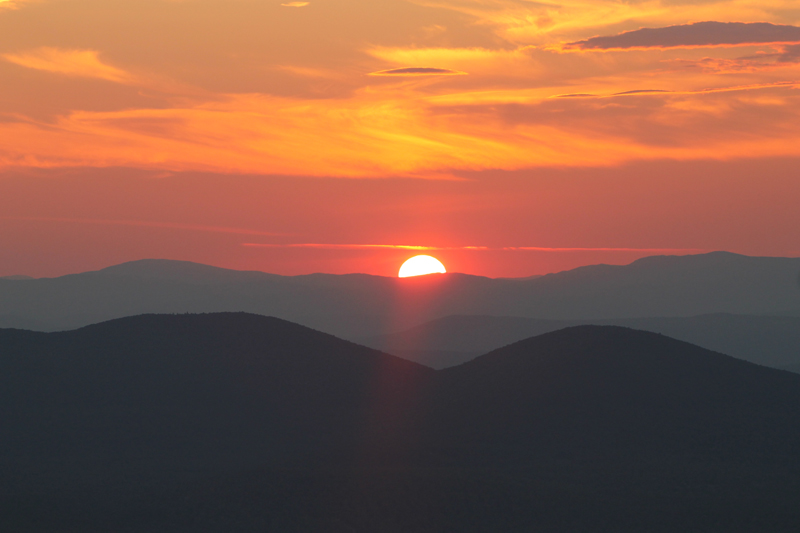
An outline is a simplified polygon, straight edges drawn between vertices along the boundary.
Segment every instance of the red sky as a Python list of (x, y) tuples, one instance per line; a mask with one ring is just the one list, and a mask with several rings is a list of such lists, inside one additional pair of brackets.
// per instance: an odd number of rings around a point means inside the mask
[(794, 1), (566, 1), (557, 5), (519, 0), (317, 0), (298, 7), (262, 0), (0, 0), (0, 275), (55, 276), (142, 258), (161, 257), (285, 274), (366, 272), (393, 276), (404, 259), (422, 250), (441, 259), (450, 270), (492, 276), (527, 276), (594, 263), (626, 263), (645, 255), (727, 250), (756, 255), (800, 255), (800, 99), (800, 7)]

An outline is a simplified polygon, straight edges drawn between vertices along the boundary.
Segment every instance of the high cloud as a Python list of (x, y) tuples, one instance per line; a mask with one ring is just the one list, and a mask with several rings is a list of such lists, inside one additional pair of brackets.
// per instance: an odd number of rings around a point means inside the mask
[(467, 73), (448, 69), (421, 67), (410, 67), (408, 68), (398, 68), (380, 71), (371, 73), (372, 76), (419, 76), (442, 75), (464, 75)]
[(771, 69), (778, 69), (800, 63), (800, 45), (787, 45), (772, 53), (759, 53), (742, 57), (729, 58), (709, 57), (704, 57), (700, 59), (682, 59), (678, 58), (664, 61), (664, 63), (672, 66), (677, 69), (694, 70), (717, 74), (734, 73), (750, 73), (764, 72)]
[(435, 99), (411, 100), (399, 91), (395, 101), (367, 89), (355, 101), (327, 100), (312, 106), (287, 100), (249, 95), (230, 96), (228, 100), (179, 109), (122, 110), (115, 112), (78, 112), (59, 118), (55, 125), (30, 122), (0, 123), (0, 166), (130, 166), (174, 170), (202, 170), (249, 173), (357, 177), (398, 176), (436, 177), (453, 170), (514, 169), (547, 166), (604, 166), (645, 159), (722, 159), (795, 155), (800, 137), (795, 85), (722, 87), (696, 92), (649, 92), (593, 98), (550, 98), (523, 104), (490, 103), (478, 98), (474, 103), (444, 104)]
[(132, 81), (133, 77), (124, 71), (104, 63), (99, 59), (97, 50), (70, 50), (48, 47), (42, 47), (28, 52), (3, 54), (3, 58), (12, 63), (28, 68), (79, 77), (97, 78), (114, 82), (123, 83)]
[(721, 46), (734, 46), (775, 43), (789, 43), (800, 42), (800, 27), (759, 22), (754, 23), (706, 21), (702, 22), (658, 28), (644, 28), (611, 36), (600, 36), (567, 44), (565, 49), (600, 50), (655, 48), (675, 48)]
[[(687, 0), (633, 0), (629, 2), (566, 0), (556, 10), (551, 4), (510, 0), (404, 0), (312, 2), (306, 10), (280, 9), (294, 0), (213, 2), (115, 0), (132, 17), (118, 17), (121, 7), (98, 11), (96, 0), (36, 1), (0, 16), (0, 166), (129, 166), (158, 169), (355, 177), (448, 177), (461, 170), (622, 164), (636, 159), (719, 159), (796, 154), (800, 135), (800, 102), (794, 84), (800, 77), (798, 45), (800, 30), (789, 0), (770, 0), (771, 15), (757, 0), (717, 0), (689, 5)], [(562, 53), (550, 46), (571, 41), (580, 53)], [(768, 43), (755, 50), (732, 47), (750, 42)], [(616, 46), (626, 53), (590, 53)], [(53, 33), (53, 19), (69, 31)], [(721, 20), (687, 25), (688, 20)], [(629, 30), (617, 36), (589, 38)]]

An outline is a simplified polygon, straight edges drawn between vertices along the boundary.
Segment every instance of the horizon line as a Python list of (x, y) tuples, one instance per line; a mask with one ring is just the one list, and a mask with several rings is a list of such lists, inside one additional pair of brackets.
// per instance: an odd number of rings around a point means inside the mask
[[(279, 274), (264, 270), (240, 269), (225, 267), (184, 259), (150, 258), (134, 259), (117, 263), (91, 270), (85, 270), (61, 274), (54, 276), (43, 276), (37, 277), (19, 273), (13, 274), (0, 274), (0, 280), (5, 280), (16, 277), (27, 278), (27, 280), (54, 279), (67, 276), (93, 273), (127, 264), (146, 261), (161, 261), (187, 263), (236, 272), (252, 272), (284, 277), (296, 277), (316, 275), (344, 276), (349, 275), (361, 275), (390, 278), (398, 278), (394, 275), (374, 274), (363, 272), (334, 273), (321, 271), (298, 274)], [(454, 271), (449, 271), (444, 274), (457, 274), (494, 279), (520, 279), (533, 278), (595, 266), (608, 265), (608, 263), (592, 263), (571, 268), (538, 274), (532, 274), (517, 276), (503, 276), (493, 277), (485, 275)], [(690, 255), (706, 255), (716, 253), (724, 253), (754, 258), (771, 258), (794, 259), (800, 258), (800, 251), (791, 252), (792, 255), (750, 255), (745, 253), (727, 250), (711, 250), (696, 254), (686, 254)], [(627, 266), (637, 261), (651, 257), (660, 257), (657, 255), (639, 257), (628, 263), (616, 265), (617, 266)], [(397, 245), (357, 245), (361, 247), (368, 246), (393, 247)], [(564, 249), (544, 249), (544, 251), (558, 251)], [(631, 249), (639, 252), (644, 249)], [(257, 246), (273, 246), (271, 245), (253, 245)], [(403, 249), (410, 248), (406, 245)], [(412, 247), (416, 250), (420, 247)], [(574, 251), (576, 249), (565, 249)], [(577, 249), (581, 251), (586, 249)], [(614, 249), (618, 251), (622, 249)]]

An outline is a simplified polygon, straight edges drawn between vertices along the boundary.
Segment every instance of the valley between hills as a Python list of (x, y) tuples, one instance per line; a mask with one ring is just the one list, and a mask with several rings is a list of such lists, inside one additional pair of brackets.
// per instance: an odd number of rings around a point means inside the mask
[[(459, 275), (426, 276), (403, 285), (392, 279), (356, 275), (289, 278), (172, 262), (140, 262), (61, 279), (0, 279), (5, 326), (0, 332), (0, 507), (4, 532), (274, 532), (615, 531), (789, 532), (800, 525), (800, 375), (786, 370), (799, 365), (797, 261), (714, 254), (687, 258), (656, 258), (626, 267), (596, 267), (549, 278), (497, 280)], [(694, 291), (722, 261), (726, 269), (699, 303), (670, 308), (670, 292)], [(626, 311), (628, 318), (574, 318), (606, 299), (608, 314)], [(632, 286), (673, 314), (648, 316)], [(555, 313), (550, 318), (486, 314), (499, 306), (532, 314)], [(662, 290), (653, 280), (671, 276), (685, 285)], [(263, 312), (219, 310), (245, 303)], [(561, 307), (547, 307), (554, 299), (555, 285), (562, 291)], [(429, 302), (438, 302), (424, 314), (416, 311)], [(458, 308), (485, 314), (451, 314)], [(264, 316), (272, 308), (285, 316)]]

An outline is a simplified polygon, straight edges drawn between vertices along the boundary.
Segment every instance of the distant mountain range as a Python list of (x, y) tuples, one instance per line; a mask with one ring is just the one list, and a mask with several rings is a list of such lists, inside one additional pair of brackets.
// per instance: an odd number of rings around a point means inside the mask
[(143, 315), (58, 333), (0, 329), (0, 507), (4, 532), (215, 532), (248, 531), (292, 532), (597, 531), (796, 531), (800, 521), (796, 498), (800, 487), (800, 376), (735, 359), (654, 333), (611, 326), (577, 326), (520, 341), (456, 367), (438, 371), (275, 318), (239, 313), (196, 315)]
[(719, 252), (692, 256), (657, 256), (641, 259), (625, 266), (596, 265), (533, 278), (493, 279), (462, 274), (433, 275), (402, 279), (357, 274), (333, 275), (280, 276), (261, 272), (240, 272), (180, 261), (146, 260), (127, 263), (98, 271), (47, 279), (0, 279), (0, 327), (26, 327), (49, 331), (74, 328), (106, 320), (145, 313), (169, 313), (242, 311), (278, 317), (351, 339), (356, 339), (396, 331), (449, 315), (484, 315), (573, 320), (692, 316), (711, 313), (762, 314), (791, 314), (800, 308), (800, 258), (751, 257)]
[(762, 365), (795, 371), (800, 369), (800, 317), (786, 316), (747, 316), (722, 313), (689, 317), (646, 318), (599, 320), (548, 320), (514, 317), (480, 316), (452, 316), (439, 319), (400, 332), (361, 339), (359, 343), (436, 368), (444, 368), (460, 364), (485, 353), (523, 339), (568, 327), (585, 324), (612, 325), (659, 333), (728, 355)]

